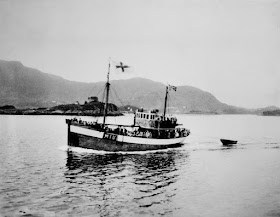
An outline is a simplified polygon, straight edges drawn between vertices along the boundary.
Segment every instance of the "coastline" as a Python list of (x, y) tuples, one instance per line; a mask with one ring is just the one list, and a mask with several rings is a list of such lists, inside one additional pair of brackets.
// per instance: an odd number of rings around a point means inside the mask
[[(92, 116), (96, 117), (99, 116), (103, 116), (103, 112), (100, 112), (100, 110), (67, 110), (67, 111), (50, 108), (29, 108), (21, 109), (13, 108), (11, 109), (0, 109), (0, 115), (53, 115), (72, 116)], [(118, 111), (109, 111), (107, 115), (110, 116), (122, 116), (123, 114), (122, 112)]]
[[(54, 107), (46, 108), (41, 107), (37, 108), (16, 108), (12, 105), (7, 105), (0, 107), (0, 115), (51, 115), (74, 116), (92, 116), (94, 117), (103, 116), (103, 106), (100, 102), (96, 104), (91, 104), (77, 105), (73, 104), (59, 105)], [(230, 115), (240, 115), (244, 114), (245, 115), (250, 114), (250, 115), (273, 116), (280, 116), (280, 110), (271, 110), (273, 111), (253, 112), (246, 113), (240, 112), (242, 113), (216, 112), (190, 111), (190, 112), (179, 113), (177, 114), (196, 115), (221, 115), (225, 114)], [(119, 108), (114, 105), (110, 107), (107, 116), (121, 116), (125, 113), (131, 113), (126, 108), (119, 111)]]

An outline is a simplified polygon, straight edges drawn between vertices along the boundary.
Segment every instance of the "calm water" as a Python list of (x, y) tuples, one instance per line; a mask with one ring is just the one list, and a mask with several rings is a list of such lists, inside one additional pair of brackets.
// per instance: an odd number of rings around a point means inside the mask
[[(155, 152), (123, 153), (114, 154), (110, 153), (89, 151), (77, 148), (67, 149), (67, 128), (64, 121), (66, 117), (52, 116), (0, 116), (0, 216), (222, 216), (280, 216), (280, 117), (269, 117), (240, 115), (216, 115), (212, 116), (194, 115), (182, 115), (177, 118), (193, 133), (185, 140), (186, 144), (182, 148)], [(219, 141), (221, 137), (237, 139), (240, 143), (232, 148), (223, 148)], [(124, 123), (132, 123), (131, 116), (110, 118), (110, 122), (120, 121)]]

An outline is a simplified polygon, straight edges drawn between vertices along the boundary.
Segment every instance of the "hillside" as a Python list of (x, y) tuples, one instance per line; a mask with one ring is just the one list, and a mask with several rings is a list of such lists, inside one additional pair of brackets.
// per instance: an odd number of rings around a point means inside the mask
[[(84, 103), (88, 96), (98, 96), (101, 102), (104, 97), (103, 90), (105, 82), (87, 83), (70, 81), (57, 76), (41, 72), (41, 71), (23, 66), (20, 62), (8, 61), (0, 61), (0, 106), (7, 105), (13, 105), (20, 108), (29, 107), (48, 107), (63, 104), (75, 103), (77, 101)], [(111, 81), (111, 86), (110, 101), (118, 106), (129, 105), (147, 108), (157, 108), (162, 109), (164, 100), (165, 90), (165, 85), (161, 83), (142, 78), (134, 78), (127, 80), (119, 80)], [(227, 105), (219, 101), (211, 94), (194, 87), (188, 86), (178, 86), (176, 92), (172, 91), (170, 95), (169, 108), (172, 112), (189, 113), (254, 113), (254, 111)]]
[(17, 107), (38, 107), (51, 106), (59, 104), (64, 103), (74, 102), (78, 100), (86, 99), (85, 93), (89, 91), (92, 85), (84, 83), (68, 81), (60, 77), (45, 73), (43, 73), (36, 69), (30, 68), (23, 66), (20, 62), (16, 62), (0, 61), (0, 105), (11, 104)]

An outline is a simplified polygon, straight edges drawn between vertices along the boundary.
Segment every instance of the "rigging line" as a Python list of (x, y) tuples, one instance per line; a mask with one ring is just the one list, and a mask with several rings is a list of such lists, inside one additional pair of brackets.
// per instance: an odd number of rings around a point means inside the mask
[(102, 102), (104, 103), (105, 96), (106, 88), (106, 84), (104, 89), (103, 89)]
[[(103, 89), (104, 92), (104, 86), (103, 86), (96, 95), (97, 97)], [(106, 84), (105, 87), (106, 89)]]
[[(112, 93), (112, 88), (110, 85), (109, 94), (110, 98), (108, 102), (108, 103), (114, 104), (114, 99)], [(110, 101), (111, 102), (109, 102), (109, 101)]]
[[(90, 94), (94, 92), (94, 90), (99, 86), (97, 84), (93, 84), (93, 86), (90, 91), (88, 95), (89, 97), (90, 95)], [(98, 95), (101, 91), (102, 89), (101, 87), (101, 90), (99, 90), (98, 94), (95, 96), (99, 96)]]
[[(115, 102), (114, 101), (115, 101), (113, 97), (111, 97), (112, 100), (111, 101), (113, 105), (112, 106), (115, 105)], [(116, 116), (114, 116), (114, 123), (117, 123)], [(110, 92), (109, 92), (111, 96), (112, 91), (113, 87), (110, 88)], [(116, 96), (116, 93), (114, 92)], [(112, 110), (114, 109), (112, 108)], [(114, 90), (113, 90), (114, 91)]]
[(93, 90), (96, 89), (96, 85), (93, 85), (93, 88), (91, 88), (89, 94), (88, 92), (88, 96), (92, 95), (90, 94), (93, 93)]
[(113, 87), (111, 88), (118, 99), (122, 105), (124, 108), (125, 106), (118, 95), (117, 94)]

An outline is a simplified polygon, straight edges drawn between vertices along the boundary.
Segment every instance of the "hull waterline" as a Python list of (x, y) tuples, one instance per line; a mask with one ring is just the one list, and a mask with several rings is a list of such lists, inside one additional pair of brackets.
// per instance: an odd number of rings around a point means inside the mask
[(70, 125), (68, 129), (68, 145), (73, 147), (77, 147), (96, 150), (108, 151), (112, 152), (125, 151), (138, 151), (157, 150), (175, 147), (179, 147), (183, 145), (183, 140), (184, 142), (185, 137), (174, 138), (170, 139), (163, 139), (149, 138), (135, 137), (113, 134), (104, 132), (85, 128), (76, 126)]

